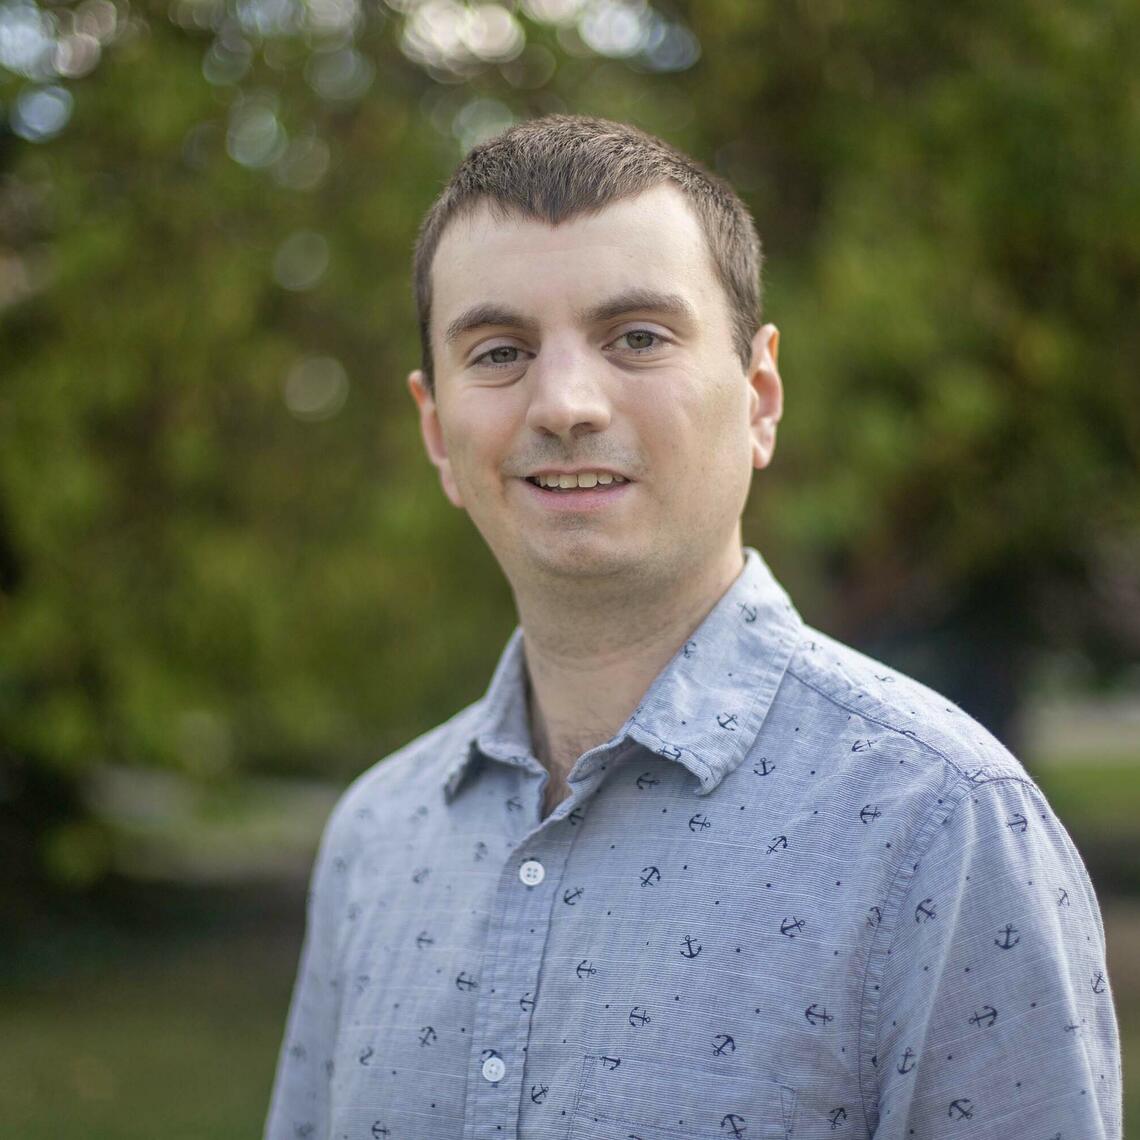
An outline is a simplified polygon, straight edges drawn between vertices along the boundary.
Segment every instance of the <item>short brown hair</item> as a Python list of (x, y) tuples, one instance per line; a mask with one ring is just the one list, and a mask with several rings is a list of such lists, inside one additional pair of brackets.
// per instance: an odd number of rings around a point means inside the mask
[(745, 369), (749, 364), (752, 338), (760, 323), (761, 244), (748, 209), (726, 182), (661, 140), (631, 126), (598, 118), (556, 115), (522, 122), (468, 152), (423, 220), (414, 252), (414, 287), (420, 328), (423, 370), (429, 390), (435, 389), (430, 334), (432, 262), (447, 225), (486, 202), (504, 215), (515, 213), (554, 225), (579, 215), (597, 212), (616, 201), (632, 197), (667, 181), (676, 185), (685, 196), (703, 229), (717, 274), (731, 305), (733, 341)]

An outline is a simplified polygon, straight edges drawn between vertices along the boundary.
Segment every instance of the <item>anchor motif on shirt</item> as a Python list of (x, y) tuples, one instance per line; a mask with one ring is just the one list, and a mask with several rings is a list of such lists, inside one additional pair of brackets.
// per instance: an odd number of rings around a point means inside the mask
[(805, 1010), (805, 1017), (811, 1025), (825, 1024), (835, 1019), (832, 1015), (827, 1014), (826, 1009), (819, 1010), (816, 1004), (814, 1003)]
[(728, 1113), (720, 1122), (720, 1127), (730, 1129), (730, 1135), (736, 1140), (745, 1134), (745, 1119), (733, 1113)]
[(413, 881), (418, 884), (424, 880), (430, 872), (431, 868), (429, 867), (423, 867), (418, 869), (413, 873), (412, 878)]
[(981, 1012), (975, 1011), (974, 1015), (968, 1019), (969, 1023), (973, 1024), (980, 1027), (984, 1024), (988, 1027), (992, 1026), (996, 1020), (997, 1012), (994, 1007), (988, 1005), (983, 1007)]
[(437, 1039), (437, 1034), (433, 1027), (427, 1026), (421, 1029), (421, 1035), (419, 1039), (420, 1046), (424, 1046), (428, 1045)]
[(989, 775), (988, 770), (984, 767), (979, 767), (967, 773), (967, 778), (974, 784), (978, 784), (984, 781)]
[(1106, 984), (1103, 973), (1097, 972), (1091, 984), (1092, 991), (1097, 994), (1105, 992)]
[(566, 818), (572, 826), (576, 826), (585, 817), (581, 806), (577, 806)]
[(1062, 888), (1054, 888), (1058, 893), (1058, 906), (1070, 906), (1069, 895), (1066, 889)]
[(866, 921), (868, 926), (875, 928), (879, 925), (882, 919), (882, 914), (881, 909), (877, 906), (873, 906), (869, 909)]
[(951, 1118), (964, 1119), (971, 1119), (973, 1115), (973, 1109), (972, 1102), (969, 1098), (955, 1099), (950, 1105), (948, 1110), (948, 1114)]
[(425, 930), (416, 937), (416, 947), (421, 949), (427, 946), (434, 944), (434, 940)]
[(714, 1045), (713, 1051), (715, 1055), (719, 1056), (724, 1054), (726, 1050), (730, 1052), (735, 1052), (735, 1042), (732, 1036), (727, 1034), (719, 1034), (713, 1039)]
[(873, 741), (869, 739), (858, 739), (852, 744), (851, 751), (855, 753), (861, 753), (869, 750), (873, 746)]
[(477, 981), (469, 976), (462, 970), (455, 980), (456, 986), (461, 990), (472, 990), (478, 987)]
[(1081, 1025), (1076, 1023), (1066, 1023), (1063, 1028), (1065, 1032), (1076, 1034), (1080, 1034)]
[(648, 787), (656, 786), (660, 781), (650, 772), (645, 772), (637, 777), (636, 781), (636, 785), (641, 791)]
[(367, 1046), (358, 1053), (358, 1063), (363, 1066), (368, 1066), (374, 1054), (374, 1050), (371, 1046)]
[(915, 1068), (915, 1057), (918, 1055), (908, 1046), (905, 1050), (897, 1067), (897, 1071), (901, 1074), (905, 1075)]
[(679, 952), (687, 958), (693, 959), (701, 953), (702, 945), (699, 943), (694, 944), (694, 939), (690, 936), (686, 936), (683, 940), (685, 947)]
[(757, 619), (758, 613), (757, 609), (750, 605), (743, 603), (738, 603), (738, 606), (741, 610), (745, 622), (751, 624)]
[(806, 921), (793, 915), (790, 919), (785, 917), (781, 923), (780, 928), (780, 933), (792, 939), (796, 937), (796, 933), (804, 929)]
[(372, 1124), (371, 1129), (371, 1136), (376, 1140), (381, 1140), (386, 1137), (390, 1136), (390, 1130), (380, 1122), (378, 1121)]
[(697, 647), (697, 643), (691, 639), (683, 646), (682, 653), (685, 658), (690, 658), (695, 654)]
[(846, 1111), (844, 1107), (839, 1107), (832, 1112), (829, 1117), (830, 1125), (830, 1130), (834, 1131), (838, 1128), (839, 1124), (846, 1121), (847, 1117)]
[(354, 989), (357, 996), (361, 996), (367, 988), (370, 981), (369, 975), (358, 975), (354, 982)]
[(508, 811), (521, 811), (523, 806), (521, 801), (518, 797), (513, 795), (506, 802), (506, 807)]
[(1018, 813), (1011, 819), (1006, 821), (1006, 826), (1013, 831), (1017, 831), (1023, 834), (1027, 829), (1027, 819), (1022, 813)]
[(662, 745), (657, 751), (659, 755), (670, 760), (679, 760), (682, 754), (680, 749), (672, 745)]
[(895, 677), (888, 674), (882, 675), (874, 674), (877, 680), (884, 683), (892, 683), (895, 681)]
[(544, 1085), (538, 1086), (531, 1085), (530, 1096), (533, 1103), (540, 1104), (544, 1101), (549, 1091), (549, 1087)]
[(865, 824), (869, 824), (882, 815), (879, 805), (867, 804), (860, 810), (860, 820)]
[(373, 815), (372, 809), (368, 807), (363, 807), (356, 810), (354, 813), (355, 819), (362, 820), (371, 819)]
[(577, 975), (580, 979), (586, 977), (594, 975), (597, 971), (589, 960), (582, 960), (576, 968)]
[(527, 991), (519, 1000), (520, 1008), (524, 1011), (531, 1011), (535, 1006), (535, 1001), (531, 992)]
[(1007, 949), (1011, 948), (1019, 943), (1020, 937), (1013, 937), (1019, 932), (1012, 925), (1008, 924), (1000, 933), (1003, 937), (1000, 939), (994, 939), (994, 944), (1003, 949)]
[(766, 852), (770, 854), (779, 849), (786, 849), (788, 846), (787, 836), (782, 835), (774, 837)]
[(760, 766), (753, 769), (754, 773), (761, 776), (766, 776), (775, 770), (775, 765), (769, 763), (766, 757), (762, 757), (760, 761)]
[(307, 1051), (304, 1045), (300, 1043), (296, 1043), (291, 1046), (288, 1053), (294, 1058), (298, 1060), (303, 1060), (307, 1055)]
[(915, 919), (916, 923), (933, 920), (936, 916), (936, 912), (932, 898), (927, 898), (915, 907)]
[(711, 827), (711, 823), (702, 813), (698, 813), (688, 820), (689, 829), (694, 833), (699, 830), (703, 830)]
[(650, 866), (642, 869), (642, 877), (640, 881), (642, 886), (653, 885), (660, 880), (661, 876), (659, 870), (654, 866)]
[(640, 1007), (635, 1006), (631, 1011), (628, 1018), (629, 1024), (634, 1027), (643, 1026), (649, 1022), (651, 1018), (645, 1010)]
[(621, 1058), (614, 1058), (603, 1055), (599, 1059), (605, 1068), (609, 1069), (611, 1071), (615, 1070), (621, 1063)]
[(480, 861), (487, 857), (488, 850), (487, 845), (482, 841), (478, 841), (475, 846), (475, 852), (474, 857), (476, 861)]
[(720, 727), (729, 731), (735, 731), (738, 722), (738, 718), (736, 714), (726, 714), (722, 713), (717, 716), (717, 722)]
[(568, 905), (575, 905), (577, 899), (581, 897), (584, 893), (583, 888), (579, 887), (565, 890), (562, 897), (564, 903)]
[(409, 818), (409, 822), (415, 823), (424, 818), (429, 814), (429, 810), (426, 805), (420, 805)]

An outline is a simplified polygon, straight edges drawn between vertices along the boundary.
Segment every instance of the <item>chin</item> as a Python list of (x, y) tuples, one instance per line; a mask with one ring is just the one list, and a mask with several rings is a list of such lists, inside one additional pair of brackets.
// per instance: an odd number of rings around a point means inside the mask
[(566, 535), (539, 548), (526, 548), (520, 554), (528, 572), (558, 578), (573, 580), (605, 578), (628, 573), (639, 568), (645, 559), (645, 552), (636, 550), (633, 546), (598, 540), (597, 536), (584, 535), (575, 537)]

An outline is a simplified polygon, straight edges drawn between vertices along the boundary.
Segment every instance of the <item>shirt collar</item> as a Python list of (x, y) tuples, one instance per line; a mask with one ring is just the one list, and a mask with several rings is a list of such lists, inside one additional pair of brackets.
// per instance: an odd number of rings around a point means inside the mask
[[(804, 628), (798, 614), (756, 549), (744, 548), (745, 566), (737, 579), (656, 679), (613, 741), (634, 740), (653, 752), (688, 768), (699, 780), (698, 794), (708, 794), (744, 759), (764, 720)], [(450, 802), (480, 755), (527, 767), (533, 766), (527, 708), (524, 642), (521, 628), (516, 628), (504, 649), (459, 758), (444, 777), (444, 795)], [(571, 774), (577, 779), (586, 775), (606, 758), (592, 755)]]

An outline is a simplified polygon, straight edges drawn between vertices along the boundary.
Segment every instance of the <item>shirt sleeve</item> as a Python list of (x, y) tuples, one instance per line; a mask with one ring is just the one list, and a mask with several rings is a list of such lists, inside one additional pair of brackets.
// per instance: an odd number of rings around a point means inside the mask
[(277, 1065), (263, 1140), (329, 1140), (330, 1083), (333, 1078), (335, 1041), (339, 1016), (341, 983), (337, 952), (338, 919), (343, 916), (348, 861), (336, 851), (336, 812), (325, 830), (312, 875), (307, 899), (305, 936)]
[(870, 1075), (879, 1108), (875, 1140), (1033, 1137), (1042, 1140), (1121, 1140), (1122, 1118), (1119, 1036), (1107, 974), (1102, 922), (1091, 882), (1068, 835), (1034, 784), (1009, 777), (967, 786), (955, 804), (949, 797), (931, 818), (915, 862), (906, 865), (894, 894), (893, 927), (867, 987), (876, 1011)]

